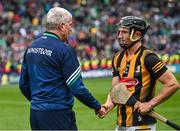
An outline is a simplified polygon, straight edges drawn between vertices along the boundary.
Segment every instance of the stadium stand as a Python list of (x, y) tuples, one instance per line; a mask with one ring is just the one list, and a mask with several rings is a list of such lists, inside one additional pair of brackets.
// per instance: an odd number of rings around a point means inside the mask
[(120, 49), (117, 39), (117, 24), (120, 17), (127, 15), (144, 16), (151, 25), (151, 26), (147, 34), (144, 38), (144, 44), (149, 48), (153, 49), (166, 64), (180, 64), (180, 3), (176, 0), (167, 0), (161, 1), (153, 0), (149, 1), (143, 0), (42, 0), (0, 0), (0, 5), (0, 75), (1, 84), (15, 83), (18, 79), (17, 77), (20, 72), (23, 54), (26, 48), (34, 38), (40, 37), (45, 30), (44, 26), (45, 18), (45, 14), (52, 6), (61, 6), (66, 8), (71, 11), (71, 12), (74, 17), (74, 29), (72, 34), (69, 39), (70, 44), (77, 50), (78, 57), (82, 67), (82, 71), (86, 71), (100, 69), (111, 69), (111, 60), (114, 53)]

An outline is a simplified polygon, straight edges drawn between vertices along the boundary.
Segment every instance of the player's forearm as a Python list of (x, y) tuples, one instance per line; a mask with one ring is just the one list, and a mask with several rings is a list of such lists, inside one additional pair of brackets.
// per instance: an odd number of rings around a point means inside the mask
[(109, 93), (106, 101), (104, 104), (104, 105), (109, 111), (114, 108), (115, 104), (113, 103), (111, 99), (110, 95)]
[(110, 95), (109, 93), (105, 103), (106, 104), (112, 103), (112, 101), (110, 97)]
[(172, 96), (180, 87), (177, 82), (171, 82), (167, 84), (163, 86), (163, 87), (160, 92), (159, 92), (157, 96), (156, 96), (152, 99), (150, 99), (152, 100), (148, 102), (152, 107), (156, 107), (154, 106), (158, 105), (166, 100)]
[(113, 77), (112, 82), (112, 86), (114, 86), (119, 83), (119, 77), (117, 76), (115, 77)]

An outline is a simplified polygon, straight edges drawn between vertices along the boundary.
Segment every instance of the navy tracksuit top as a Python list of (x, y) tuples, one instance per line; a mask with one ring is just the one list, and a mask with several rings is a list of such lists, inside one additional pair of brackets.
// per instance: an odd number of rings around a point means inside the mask
[(26, 50), (22, 64), (22, 66), (19, 84), (20, 89), (23, 94), (31, 103), (31, 109), (38, 110), (64, 109), (72, 108), (74, 103), (74, 96), (80, 100), (83, 103), (89, 107), (95, 109), (100, 109), (100, 104), (92, 95), (85, 86), (82, 81), (81, 73), (81, 69), (78, 61), (77, 56), (74, 50), (71, 46), (64, 42), (60, 40), (58, 36), (54, 34), (49, 32), (45, 32), (43, 36), (33, 41), (31, 45)]

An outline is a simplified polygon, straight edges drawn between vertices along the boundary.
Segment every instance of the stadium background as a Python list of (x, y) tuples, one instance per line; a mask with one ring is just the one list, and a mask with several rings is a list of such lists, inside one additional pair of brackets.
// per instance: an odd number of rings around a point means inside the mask
[[(28, 120), (28, 110), (29, 105), (19, 92), (18, 88), (9, 88), (12, 87), (17, 87), (17, 83), (19, 79), (22, 58), (25, 50), (32, 40), (41, 36), (45, 30), (45, 15), (50, 8), (56, 6), (61, 6), (67, 8), (72, 14), (74, 18), (73, 23), (74, 26), (73, 33), (69, 38), (70, 44), (76, 49), (79, 60), (81, 64), (83, 78), (102, 77), (111, 76), (111, 63), (112, 57), (120, 48), (117, 39), (117, 23), (122, 16), (129, 15), (144, 16), (151, 26), (143, 40), (145, 46), (154, 50), (163, 61), (168, 65), (169, 69), (175, 73), (179, 82), (180, 80), (180, 75), (176, 73), (180, 72), (180, 2), (177, 0), (166, 0), (162, 1), (152, 0), (150, 1), (144, 0), (68, 0), (1, 0), (0, 3), (0, 84), (2, 88), (0, 88), (0, 129), (29, 129)], [(76, 101), (75, 108), (77, 115), (78, 126), (82, 129), (114, 129), (116, 115), (115, 110), (111, 113), (109, 117), (104, 120), (98, 120), (98, 118), (92, 116), (92, 111)], [(100, 101), (100, 102), (104, 102), (107, 94), (111, 85), (111, 78), (85, 79), (87, 86)], [(158, 108), (157, 109), (176, 122), (180, 124), (178, 106), (179, 94), (176, 94), (172, 99)], [(158, 129), (171, 129), (166, 126), (158, 126)]]

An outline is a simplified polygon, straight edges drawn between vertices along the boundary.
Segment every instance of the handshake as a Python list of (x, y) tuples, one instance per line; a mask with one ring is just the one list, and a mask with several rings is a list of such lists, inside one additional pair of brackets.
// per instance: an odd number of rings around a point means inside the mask
[(100, 118), (104, 118), (108, 113), (108, 111), (109, 113), (114, 106), (115, 106), (114, 103), (107, 103), (109, 104), (105, 103), (107, 104), (103, 104), (100, 109), (95, 111), (95, 114)]

